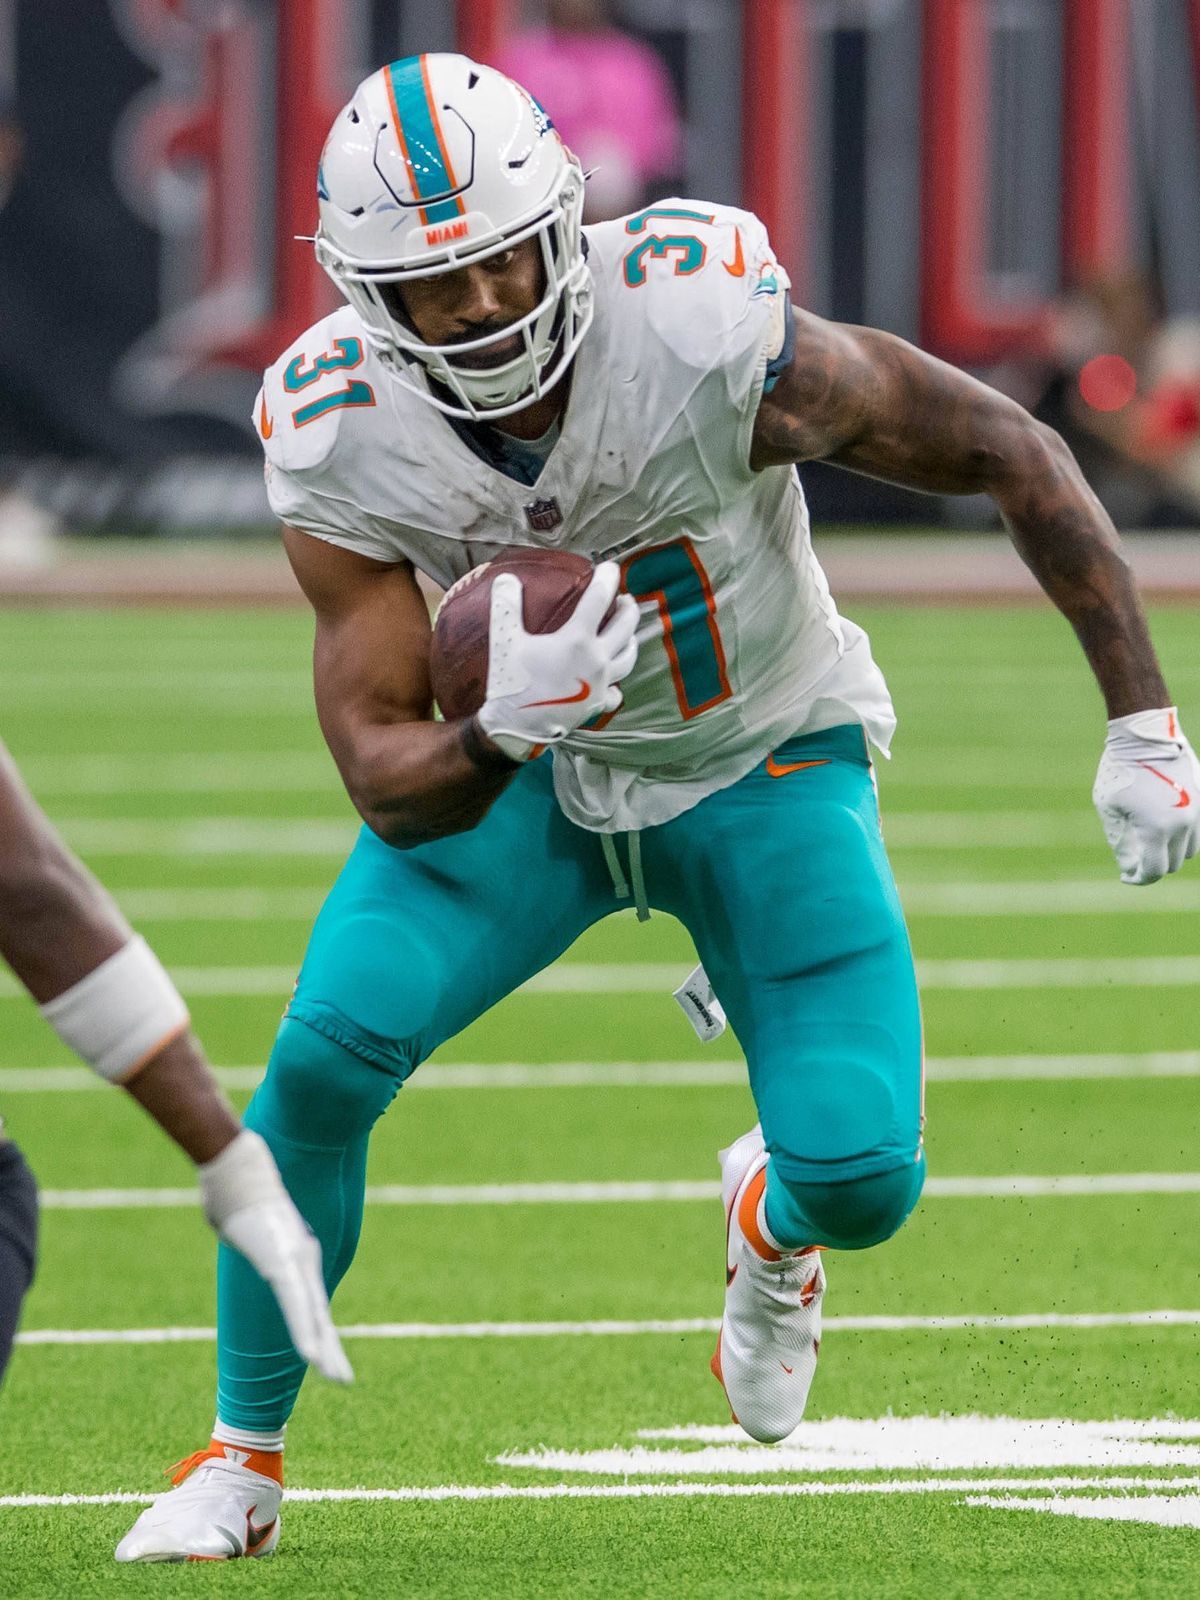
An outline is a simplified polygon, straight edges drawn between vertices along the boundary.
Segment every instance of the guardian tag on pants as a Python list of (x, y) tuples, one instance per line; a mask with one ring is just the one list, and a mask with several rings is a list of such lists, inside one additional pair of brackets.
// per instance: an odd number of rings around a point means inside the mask
[(674, 993), (674, 997), (693, 1027), (701, 1042), (707, 1043), (717, 1038), (724, 1032), (727, 1025), (726, 1015), (705, 972), (703, 965), (698, 965), (681, 986)]

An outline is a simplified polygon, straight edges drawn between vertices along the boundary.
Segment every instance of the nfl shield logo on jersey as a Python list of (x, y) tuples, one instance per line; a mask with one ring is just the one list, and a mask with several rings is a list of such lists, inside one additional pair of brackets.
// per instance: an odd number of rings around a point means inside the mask
[(540, 532), (546, 532), (558, 526), (563, 520), (562, 513), (556, 498), (537, 499), (524, 507), (527, 520), (531, 529)]

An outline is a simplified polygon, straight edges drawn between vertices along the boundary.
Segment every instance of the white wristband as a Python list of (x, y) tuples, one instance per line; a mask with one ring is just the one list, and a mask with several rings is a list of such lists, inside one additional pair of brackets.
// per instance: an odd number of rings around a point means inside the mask
[(120, 1082), (130, 1078), (189, 1025), (187, 1006), (165, 970), (143, 938), (135, 935), (124, 947), (65, 992), (40, 1007), (40, 1012), (61, 1039), (109, 1082)]
[(197, 1167), (204, 1213), (213, 1228), (221, 1230), (230, 1217), (250, 1206), (257, 1206), (267, 1201), (287, 1198), (273, 1157), (264, 1140), (255, 1131), (244, 1129), (213, 1159)]
[(1180, 730), (1177, 708), (1173, 706), (1145, 710), (1109, 720), (1107, 724), (1109, 741), (1132, 735), (1134, 739), (1164, 743), (1181, 743), (1183, 736)]

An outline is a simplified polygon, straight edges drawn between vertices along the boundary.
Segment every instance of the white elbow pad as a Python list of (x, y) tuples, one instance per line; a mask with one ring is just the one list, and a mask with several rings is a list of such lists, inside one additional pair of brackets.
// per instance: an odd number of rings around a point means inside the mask
[(189, 1026), (187, 1006), (166, 971), (143, 938), (135, 935), (125, 946), (65, 992), (40, 1007), (41, 1014), (61, 1039), (102, 1077), (113, 1083), (128, 1079)]

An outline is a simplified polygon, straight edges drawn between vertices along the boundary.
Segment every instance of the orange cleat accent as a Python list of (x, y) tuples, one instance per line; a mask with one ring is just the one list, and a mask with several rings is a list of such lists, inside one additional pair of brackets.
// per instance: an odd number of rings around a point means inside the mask
[(212, 1459), (231, 1462), (270, 1478), (283, 1485), (283, 1453), (246, 1450), (213, 1438), (208, 1447), (197, 1451), (166, 1469), (164, 1474), (177, 1487), (203, 1462)]
[(727, 1403), (729, 1406), (731, 1419), (735, 1425), (741, 1426), (739, 1420), (730, 1403), (725, 1386), (721, 1362), (721, 1332), (719, 1329), (717, 1342), (709, 1364), (710, 1370), (721, 1386)]
[(758, 1221), (758, 1210), (765, 1188), (767, 1173), (765, 1165), (747, 1184), (738, 1208), (738, 1220), (742, 1231), (755, 1253), (764, 1261), (777, 1262), (783, 1259), (782, 1254), (767, 1243), (760, 1229)]

